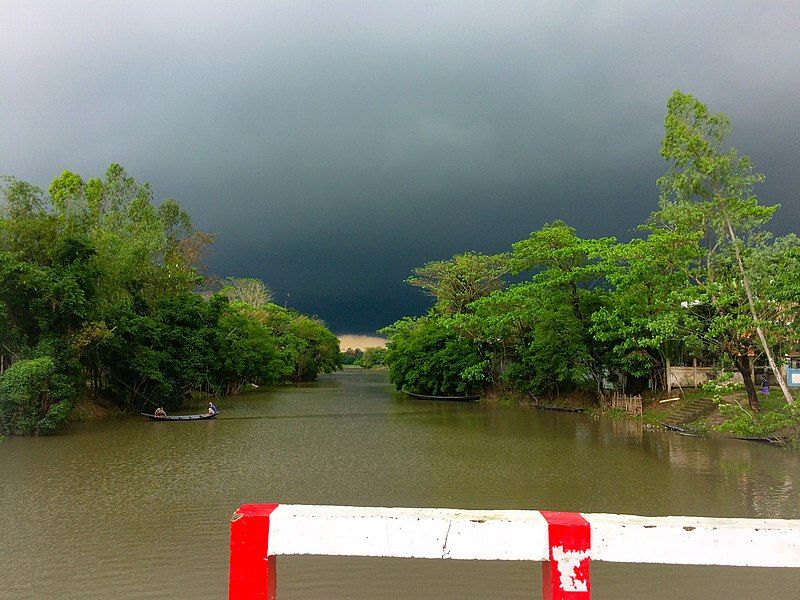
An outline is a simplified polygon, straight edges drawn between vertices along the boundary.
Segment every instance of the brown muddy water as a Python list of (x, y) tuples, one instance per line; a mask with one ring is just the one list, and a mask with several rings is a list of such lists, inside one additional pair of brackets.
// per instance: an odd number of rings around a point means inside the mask
[[(644, 428), (636, 422), (522, 408), (412, 400), (393, 391), (384, 373), (350, 370), (323, 377), (316, 384), (259, 391), (220, 400), (221, 415), (213, 422), (154, 423), (134, 416), (74, 425), (56, 437), (5, 440), (0, 448), (0, 598), (226, 598), (229, 520), (237, 505), (253, 502), (501, 509), (542, 509), (658, 515), (800, 518), (800, 453), (741, 441), (697, 439)], [(539, 598), (541, 575), (539, 564), (519, 563), (312, 557), (278, 557), (278, 599), (385, 598), (471, 599), (476, 598)], [(594, 599), (645, 598), (662, 599), (800, 598), (800, 572), (791, 570), (592, 564), (592, 590)]]

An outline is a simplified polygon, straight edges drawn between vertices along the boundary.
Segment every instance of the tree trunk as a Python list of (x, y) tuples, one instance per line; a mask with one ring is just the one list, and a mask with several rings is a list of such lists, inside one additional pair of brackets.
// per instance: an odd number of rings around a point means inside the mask
[[(738, 241), (730, 221), (725, 211), (725, 222), (734, 248), (735, 254), (743, 285), (748, 301), (749, 308), (754, 322), (757, 324), (758, 320), (753, 297), (738, 246)], [(785, 401), (791, 405), (793, 402), (793, 398), (789, 389), (780, 371), (775, 362), (762, 329), (760, 326), (756, 325), (756, 332), (769, 364), (783, 393)]]
[(670, 357), (666, 357), (665, 378), (665, 384), (668, 396), (670, 395), (672, 390), (671, 375), (670, 370), (671, 372), (671, 362), (669, 358)]
[(736, 356), (731, 358), (733, 358), (737, 368), (743, 378), (744, 385), (748, 396), (748, 402), (750, 407), (753, 412), (758, 413), (761, 409), (760, 404), (754, 383), (751, 376), (750, 363), (750, 358), (747, 356)]

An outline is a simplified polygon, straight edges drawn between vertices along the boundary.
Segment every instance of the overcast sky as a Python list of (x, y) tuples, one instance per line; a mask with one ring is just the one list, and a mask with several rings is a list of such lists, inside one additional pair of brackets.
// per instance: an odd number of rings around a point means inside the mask
[(758, 193), (764, 203), (782, 203), (776, 226), (780, 232), (796, 231), (800, 212), (800, 12), (799, 2), (449, 2), (192, 2), (0, 2), (0, 171), (44, 186), (65, 168), (87, 177), (101, 175), (110, 162), (119, 162), (139, 181), (150, 181), (158, 198), (173, 197), (189, 210), (198, 228), (218, 235), (208, 262), (214, 274), (261, 277), (275, 292), (276, 300), (325, 319), (336, 333), (368, 333), (405, 315), (422, 313), (430, 302), (403, 282), (413, 267), (468, 250), (498, 253), (553, 219), (563, 218), (585, 236), (616, 235), (624, 239), (657, 205), (655, 181), (667, 168), (658, 155), (666, 100), (679, 87), (733, 118), (733, 142), (768, 178)]

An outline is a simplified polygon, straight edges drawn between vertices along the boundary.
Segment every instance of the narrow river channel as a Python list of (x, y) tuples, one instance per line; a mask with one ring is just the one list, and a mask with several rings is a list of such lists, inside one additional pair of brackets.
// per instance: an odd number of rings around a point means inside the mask
[[(311, 385), (253, 392), (220, 400), (221, 416), (210, 422), (155, 423), (134, 416), (74, 425), (60, 435), (44, 438), (11, 438), (0, 444), (0, 598), (226, 598), (229, 520), (237, 505), (248, 502), (267, 502), (502, 509), (521, 508), (662, 515), (800, 518), (800, 453), (748, 442), (691, 438), (644, 428), (637, 422), (523, 408), (412, 400), (393, 391), (384, 373), (350, 370), (323, 377)], [(278, 599), (383, 598), (516, 598), (530, 600), (539, 597), (541, 574), (539, 564), (309, 557), (278, 558)], [(787, 570), (592, 564), (593, 599), (653, 598), (660, 599), (800, 598), (800, 572)]]

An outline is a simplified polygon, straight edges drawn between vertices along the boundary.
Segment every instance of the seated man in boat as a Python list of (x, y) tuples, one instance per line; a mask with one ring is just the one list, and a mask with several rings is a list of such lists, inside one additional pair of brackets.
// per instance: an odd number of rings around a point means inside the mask
[(218, 410), (215, 404), (211, 401), (209, 401), (208, 412), (210, 414), (215, 414), (219, 411)]
[(163, 407), (159, 407), (154, 411), (154, 416), (159, 417), (165, 417), (167, 416), (165, 411)]

